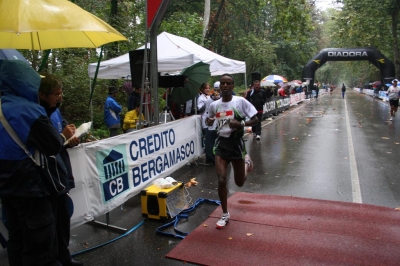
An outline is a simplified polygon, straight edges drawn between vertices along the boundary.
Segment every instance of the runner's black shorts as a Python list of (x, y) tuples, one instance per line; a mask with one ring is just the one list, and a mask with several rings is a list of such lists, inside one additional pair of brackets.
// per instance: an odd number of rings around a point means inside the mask
[(395, 100), (389, 100), (390, 106), (398, 107), (399, 103), (399, 99)]
[(246, 154), (247, 154), (244, 141), (243, 138), (236, 138), (232, 137), (226, 138), (218, 136), (215, 142), (213, 149), (215, 156), (218, 156), (228, 161), (240, 159), (243, 159)]

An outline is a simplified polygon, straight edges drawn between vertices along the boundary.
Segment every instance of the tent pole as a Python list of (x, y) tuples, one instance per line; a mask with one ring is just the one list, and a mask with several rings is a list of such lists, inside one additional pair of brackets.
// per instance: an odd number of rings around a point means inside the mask
[(89, 105), (92, 100), (93, 92), (94, 92), (94, 88), (96, 83), (98, 72), (102, 57), (103, 53), (103, 47), (105, 46), (101, 46), (100, 54), (98, 59), (98, 63), (97, 64), (96, 69), (93, 80), (93, 84), (91, 88), (89, 102)]
[[(143, 69), (142, 75), (141, 86), (140, 103), (139, 122), (138, 124), (139, 128), (142, 128), (142, 116), (144, 103), (143, 102), (143, 96), (145, 95), (145, 91), (147, 88), (149, 84), (148, 75), (148, 68), (147, 66), (149, 62), (148, 61), (148, 46), (147, 48), (148, 42), (148, 38), (149, 34), (148, 30), (146, 30), (145, 45), (144, 50)], [(146, 112), (145, 113), (145, 119), (149, 119)], [(148, 106), (149, 105), (145, 104), (145, 112), (146, 110)], [(147, 94), (145, 100), (146, 102), (147, 100)], [(147, 6), (147, 2), (146, 0), (146, 4)]]
[(153, 121), (155, 126), (159, 124), (159, 112), (158, 89), (158, 61), (157, 63), (158, 57), (157, 52), (158, 48), (157, 39), (157, 33), (158, 25), (153, 25), (150, 29), (150, 40), (151, 44), (150, 49), (151, 49), (150, 58), (150, 76), (151, 92), (151, 97), (152, 101), (151, 102), (153, 110), (152, 123)]
[[(90, 119), (91, 119), (90, 121), (92, 122), (91, 126), (93, 129), (93, 110), (92, 103), (92, 99), (90, 99)], [(89, 94), (91, 91), (91, 79), (89, 76)]]
[(247, 89), (247, 77), (246, 72), (245, 70), (244, 77), (244, 81), (245, 89)]

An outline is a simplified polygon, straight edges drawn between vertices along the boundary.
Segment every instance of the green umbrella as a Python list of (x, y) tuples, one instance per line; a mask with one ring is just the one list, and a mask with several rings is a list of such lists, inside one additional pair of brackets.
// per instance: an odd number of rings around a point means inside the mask
[(190, 100), (194, 98), (198, 95), (201, 84), (206, 83), (211, 75), (210, 70), (210, 65), (200, 61), (200, 62), (194, 64), (182, 70), (180, 74), (187, 76), (187, 82), (184, 87), (174, 88), (171, 93), (173, 101), (177, 103), (183, 104)]

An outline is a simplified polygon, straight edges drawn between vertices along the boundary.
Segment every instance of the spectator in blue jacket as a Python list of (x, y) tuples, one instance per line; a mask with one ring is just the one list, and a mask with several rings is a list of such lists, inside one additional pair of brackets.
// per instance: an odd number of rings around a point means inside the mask
[(48, 73), (41, 73), (44, 77), (41, 81), (39, 92), (40, 105), (44, 107), (54, 126), (56, 128), (64, 142), (64, 147), (59, 154), (67, 170), (67, 174), (61, 176), (61, 181), (66, 188), (66, 190), (55, 197), (53, 197), (53, 212), (56, 219), (56, 226), (58, 246), (58, 254), (57, 259), (61, 262), (63, 266), (83, 266), (82, 262), (72, 259), (70, 252), (68, 248), (70, 239), (70, 215), (72, 212), (69, 207), (69, 203), (70, 199), (68, 195), (69, 190), (75, 187), (69, 155), (66, 149), (80, 144), (80, 140), (76, 136), (72, 137), (76, 129), (75, 124), (68, 124), (66, 120), (64, 120), (59, 109), (59, 107), (63, 99), (63, 90), (61, 81), (53, 75)]
[(109, 129), (110, 133), (110, 137), (112, 137), (118, 135), (118, 131), (121, 126), (120, 119), (120, 115), (119, 115), (122, 109), (121, 105), (119, 105), (115, 99), (118, 92), (118, 89), (115, 87), (109, 87), (109, 94), (105, 102), (104, 107), (104, 119), (106, 124)]
[(48, 156), (57, 155), (63, 147), (63, 141), (58, 132), (53, 126), (44, 109), (38, 102), (38, 92), (41, 81), (39, 74), (23, 61), (17, 60), (4, 60), (0, 68), (0, 78), (1, 108), (4, 116), (20, 140), (26, 147), (30, 154), (28, 155), (12, 138), (0, 122), (0, 195), (2, 204), (5, 209), (9, 224), (9, 238), (7, 246), (9, 265), (61, 265), (57, 258), (57, 240), (55, 218), (53, 212), (52, 199), (49, 186), (45, 183), (42, 173), (29, 155), (35, 154), (35, 149)]

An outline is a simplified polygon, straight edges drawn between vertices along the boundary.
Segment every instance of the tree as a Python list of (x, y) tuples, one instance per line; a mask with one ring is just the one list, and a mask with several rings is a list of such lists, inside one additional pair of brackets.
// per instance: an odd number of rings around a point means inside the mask
[(170, 15), (168, 19), (165, 19), (160, 26), (159, 31), (160, 33), (165, 31), (179, 36), (187, 38), (198, 44), (202, 43), (202, 33), (203, 29), (202, 22), (202, 18), (197, 14), (192, 14), (185, 12), (179, 11)]
[[(246, 62), (247, 66), (247, 78), (256, 70), (266, 75), (276, 71), (287, 74), (289, 78), (300, 78), (302, 67), (314, 53), (318, 44), (318, 38), (316, 32), (316, 23), (312, 21), (313, 11), (313, 6), (310, 0), (275, 0), (271, 1), (265, 0), (218, 0), (214, 1), (182, 0), (170, 1), (158, 32), (165, 31), (188, 38), (198, 44), (203, 43), (204, 47), (223, 56)], [(50, 55), (46, 67), (51, 72), (62, 78), (65, 92), (64, 102), (61, 108), (65, 110), (64, 115), (68, 120), (77, 124), (90, 119), (88, 104), (89, 83), (87, 75), (88, 64), (98, 61), (100, 49), (54, 49)], [(128, 41), (108, 44), (103, 46), (103, 61), (126, 53), (137, 48), (145, 42), (146, 33), (145, 24), (145, 0), (111, 0), (107, 1), (97, 0), (75, 0), (75, 3), (113, 26), (128, 39)], [(93, 108), (94, 124), (96, 128), (105, 126), (102, 120), (103, 105), (109, 83), (107, 80), (97, 80), (93, 98)], [(27, 51), (23, 54), (31, 61), (36, 70), (45, 54), (41, 51), (34, 53)], [(244, 76), (239, 74), (236, 80), (238, 85), (244, 83)], [(126, 95), (121, 93), (119, 101), (124, 104)], [(116, 85), (120, 86), (124, 80), (115, 80)], [(208, 12), (210, 19), (207, 23)]]
[(204, 17), (203, 25), (203, 29), (202, 40), (201, 45), (204, 45), (204, 40), (207, 30), (209, 22), (210, 16), (210, 0), (205, 0)]
[(397, 31), (399, 22), (398, 20), (400, 8), (400, 1), (396, 0), (366, 0), (362, 1), (352, 0), (342, 0), (343, 6), (342, 12), (338, 12), (335, 17), (337, 30), (332, 37), (345, 47), (364, 47), (369, 46), (374, 47), (382, 52), (389, 58), (393, 58), (396, 70), (396, 76), (400, 76), (400, 62), (399, 43)]

